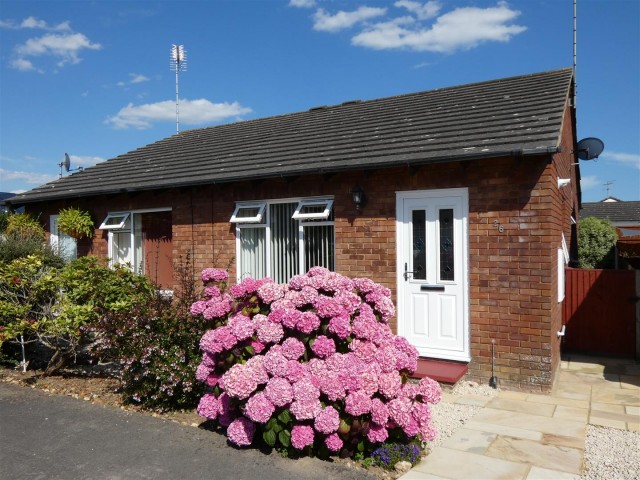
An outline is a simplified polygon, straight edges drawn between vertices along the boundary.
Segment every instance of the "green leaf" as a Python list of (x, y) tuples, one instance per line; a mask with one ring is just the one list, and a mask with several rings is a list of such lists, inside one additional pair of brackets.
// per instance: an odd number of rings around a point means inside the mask
[(280, 422), (284, 424), (290, 423), (292, 419), (288, 409), (284, 409), (277, 417)]
[(245, 352), (249, 354), (250, 355), (254, 355), (255, 353), (255, 351), (253, 347), (249, 345), (248, 345), (244, 347)]
[(364, 441), (360, 441), (359, 443), (358, 441), (357, 448), (358, 452), (364, 452), (365, 446)]
[(271, 446), (269, 447), (274, 447), (276, 442), (276, 435), (274, 431), (272, 430), (265, 430), (263, 434), (263, 439), (267, 445)]
[(289, 447), (290, 445), (290, 439), (291, 435), (289, 431), (285, 430), (282, 430), (284, 431), (279, 432), (278, 437), (279, 442), (285, 447)]

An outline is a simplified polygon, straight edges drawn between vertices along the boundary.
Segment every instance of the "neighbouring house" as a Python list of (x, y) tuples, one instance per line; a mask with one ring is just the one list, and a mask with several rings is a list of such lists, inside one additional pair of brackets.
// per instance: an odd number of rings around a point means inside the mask
[(77, 243), (78, 255), (90, 254), (128, 263), (151, 276), (164, 288), (172, 288), (171, 263), (190, 254), (197, 270), (211, 266), (228, 268), (233, 278), (268, 276), (281, 283), (317, 264), (351, 277), (368, 277), (391, 289), (398, 313), (392, 327), (416, 346), (422, 356), (418, 371), (443, 380), (465, 378), (486, 383), (494, 375), (501, 387), (537, 391), (550, 390), (560, 361), (561, 304), (564, 293), (564, 267), (575, 248), (575, 226), (580, 200), (572, 69), (565, 69), (366, 101), (349, 101), (338, 105), (312, 108), (307, 111), (182, 132), (16, 196), (9, 202), (41, 217), (50, 229), (60, 208), (74, 206), (91, 211), (96, 221), (95, 237)]
[(598, 202), (584, 202), (580, 211), (580, 218), (593, 217), (603, 220), (609, 220), (616, 228), (618, 239), (616, 246), (616, 266), (622, 257), (626, 266), (636, 269), (640, 269), (640, 201), (623, 201), (613, 197), (608, 197)]
[(5, 202), (8, 199), (16, 195), (14, 193), (6, 192), (0, 192), (0, 213), (9, 211), (9, 209)]

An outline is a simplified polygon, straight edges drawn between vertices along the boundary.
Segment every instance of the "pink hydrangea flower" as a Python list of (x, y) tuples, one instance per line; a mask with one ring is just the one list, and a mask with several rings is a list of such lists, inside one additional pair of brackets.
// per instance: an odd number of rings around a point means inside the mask
[(246, 399), (256, 390), (258, 383), (253, 377), (251, 369), (241, 364), (235, 364), (223, 375), (222, 379), (226, 393), (231, 397), (242, 399)]
[(382, 395), (388, 399), (395, 398), (397, 394), (400, 390), (402, 385), (402, 380), (400, 375), (397, 371), (388, 372), (382, 373), (378, 376), (379, 391)]
[(215, 420), (219, 413), (220, 404), (216, 396), (212, 394), (205, 394), (200, 400), (197, 409), (197, 413), (201, 416), (211, 420)]
[(332, 317), (329, 322), (328, 331), (333, 334), (340, 339), (344, 340), (351, 335), (351, 323), (350, 318), (348, 314), (344, 313), (336, 317)]
[(232, 443), (238, 446), (247, 446), (251, 445), (255, 431), (255, 425), (252, 421), (245, 417), (239, 417), (230, 424), (227, 429), (227, 435), (231, 443)]
[(238, 341), (241, 341), (249, 338), (253, 336), (255, 332), (255, 328), (254, 323), (251, 318), (250, 318), (240, 313), (231, 317), (228, 322), (228, 325), (231, 329), (232, 333)]
[(294, 415), (297, 420), (310, 420), (314, 418), (322, 409), (322, 405), (318, 399), (313, 400), (295, 400), (291, 403), (290, 408), (290, 412)]
[(192, 316), (197, 316), (203, 313), (207, 307), (207, 303), (204, 301), (197, 301), (192, 304), (190, 308), (190, 312)]
[(431, 403), (436, 404), (440, 401), (442, 392), (439, 384), (434, 380), (428, 377), (424, 377), (419, 381), (418, 386), (418, 391), (421, 396), (423, 401)]
[(356, 391), (348, 394), (345, 399), (345, 412), (349, 414), (354, 416), (358, 416), (366, 414), (370, 412), (371, 406), (371, 397), (363, 391)]
[(387, 406), (381, 399), (377, 398), (373, 398), (371, 404), (371, 417), (372, 421), (379, 425), (386, 425), (388, 421), (389, 417), (389, 411)]
[(264, 393), (271, 403), (277, 407), (282, 407), (292, 402), (293, 398), (293, 389), (289, 381), (284, 378), (274, 377), (267, 382)]
[(292, 428), (291, 434), (291, 444), (295, 449), (301, 450), (307, 446), (312, 445), (314, 441), (314, 433), (313, 428), (307, 425), (297, 425)]
[(258, 322), (257, 332), (257, 338), (266, 344), (271, 343), (278, 343), (284, 336), (284, 330), (281, 324), (272, 322), (267, 319), (264, 321)]
[(196, 371), (195, 376), (198, 381), (202, 382), (206, 382), (207, 378), (209, 375), (211, 371), (211, 367), (208, 366), (203, 363), (200, 363), (197, 368)]
[(267, 372), (272, 376), (284, 377), (287, 373), (287, 363), (288, 361), (281, 351), (281, 349), (276, 349), (274, 345), (265, 355), (264, 366)]
[(336, 347), (334, 340), (323, 335), (319, 335), (316, 339), (311, 347), (314, 354), (320, 358), (326, 358), (335, 353)]
[(289, 381), (293, 383), (298, 381), (303, 378), (307, 371), (306, 364), (302, 364), (295, 360), (290, 360), (286, 362), (284, 377)]
[(326, 434), (330, 434), (335, 432), (339, 429), (340, 421), (339, 413), (333, 406), (328, 406), (316, 415), (314, 422), (314, 427), (318, 432)]
[(313, 312), (309, 311), (301, 312), (299, 317), (295, 326), (298, 330), (306, 334), (310, 334), (319, 328), (321, 324), (320, 318)]
[(320, 397), (320, 392), (318, 388), (313, 385), (311, 379), (307, 378), (303, 378), (297, 382), (293, 384), (293, 389), (294, 399), (304, 401), (316, 400)]
[(208, 286), (204, 288), (203, 296), (208, 299), (214, 298), (218, 298), (222, 296), (222, 293), (220, 289), (216, 286)]
[(282, 344), (282, 352), (285, 357), (290, 360), (298, 360), (305, 352), (305, 345), (301, 341), (294, 337), (288, 337)]
[(266, 423), (271, 417), (275, 410), (275, 406), (267, 397), (264, 392), (259, 392), (249, 398), (245, 406), (244, 412), (246, 416), (251, 420), (258, 423)]
[(411, 412), (412, 406), (412, 402), (408, 399), (403, 397), (399, 397), (392, 400), (388, 403), (389, 415), (391, 420), (401, 427), (404, 428), (409, 425), (409, 424), (412, 419)]
[(228, 394), (225, 392), (218, 397), (219, 405), (219, 410), (218, 423), (224, 427), (228, 427), (233, 420), (237, 417), (237, 412)]
[(228, 273), (226, 270), (214, 268), (205, 268), (201, 273), (201, 279), (203, 283), (211, 282), (211, 281), (215, 282), (228, 281)]
[(333, 452), (337, 452), (341, 450), (343, 446), (343, 442), (340, 438), (337, 433), (333, 433), (325, 438), (325, 444), (329, 450)]
[(347, 312), (345, 309), (335, 298), (323, 295), (319, 295), (316, 299), (313, 305), (317, 312), (319, 316), (325, 318), (329, 318), (341, 315)]
[(367, 432), (367, 438), (373, 443), (381, 443), (387, 440), (388, 436), (388, 431), (384, 426), (376, 424), (371, 424)]
[(287, 291), (287, 286), (278, 284), (272, 281), (270, 281), (263, 284), (259, 287), (257, 291), (258, 295), (264, 303), (270, 304), (277, 300), (282, 299)]

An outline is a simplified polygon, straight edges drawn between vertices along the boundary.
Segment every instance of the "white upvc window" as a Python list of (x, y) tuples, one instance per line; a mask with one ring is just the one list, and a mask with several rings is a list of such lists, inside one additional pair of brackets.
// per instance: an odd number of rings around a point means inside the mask
[[(332, 208), (333, 198), (320, 198), (318, 199), (291, 199), (255, 202), (251, 205), (264, 205), (264, 217), (258, 222), (244, 222), (236, 221), (236, 239), (237, 277), (238, 281), (247, 276), (254, 278), (270, 277), (278, 283), (286, 283), (292, 276), (303, 273), (314, 266), (323, 266), (331, 270), (335, 269), (335, 234)], [(238, 211), (238, 207), (251, 204), (239, 203), (234, 214)]]
[(74, 238), (60, 231), (58, 224), (59, 215), (50, 215), (50, 244), (54, 251), (66, 261), (70, 261), (77, 258), (77, 240)]
[(99, 228), (101, 230), (120, 230), (124, 228), (126, 222), (130, 216), (130, 212), (125, 212), (121, 213), (109, 213), (102, 223)]
[(110, 265), (121, 264), (129, 265), (132, 270), (138, 273), (145, 273), (145, 258), (143, 244), (143, 236), (142, 215), (157, 212), (162, 212), (171, 211), (171, 208), (157, 208), (159, 209), (139, 210), (124, 212), (110, 212), (101, 224), (100, 229), (108, 231), (108, 253), (110, 261)]
[(292, 218), (299, 220), (318, 220), (316, 219), (324, 220), (328, 219), (331, 213), (333, 204), (333, 200), (329, 199), (321, 199), (319, 200), (301, 200), (298, 204)]
[(241, 203), (237, 204), (230, 220), (231, 223), (263, 223), (264, 212), (266, 207), (266, 202), (259, 202), (257, 203)]

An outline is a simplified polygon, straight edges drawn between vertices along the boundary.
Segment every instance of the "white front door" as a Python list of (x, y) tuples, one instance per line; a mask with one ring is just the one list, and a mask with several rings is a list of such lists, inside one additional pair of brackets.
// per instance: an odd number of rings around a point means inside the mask
[(470, 360), (469, 338), (468, 273), (468, 189), (455, 189), (397, 192), (397, 213), (398, 333), (409, 340), (418, 350), (421, 356), (444, 359), (466, 361)]

